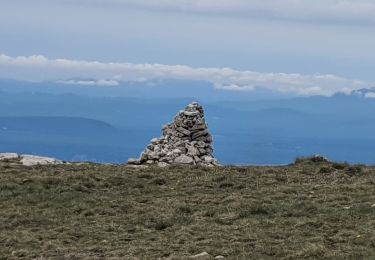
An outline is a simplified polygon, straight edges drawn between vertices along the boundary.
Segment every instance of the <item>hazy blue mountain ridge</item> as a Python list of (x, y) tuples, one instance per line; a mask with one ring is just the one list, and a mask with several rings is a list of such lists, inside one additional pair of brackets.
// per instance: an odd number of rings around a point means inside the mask
[[(357, 94), (349, 95), (338, 94), (331, 97), (314, 96), (310, 97), (246, 100), (246, 98), (237, 101), (216, 99), (210, 100), (200, 99), (200, 93), (186, 92), (187, 97), (169, 96), (165, 92), (161, 97), (147, 98), (124, 96), (117, 97), (103, 96), (85, 96), (68, 92), (72, 88), (64, 89), (60, 86), (56, 93), (43, 92), (45, 87), (32, 84), (33, 91), (27, 91), (28, 84), (24, 83), (23, 89), (8, 91), (3, 87), (0, 93), (0, 150), (38, 154), (55, 157), (66, 160), (87, 160), (105, 162), (124, 162), (129, 157), (137, 157), (151, 138), (161, 135), (161, 126), (172, 121), (176, 113), (191, 101), (196, 100), (202, 103), (206, 112), (206, 119), (214, 137), (215, 155), (225, 164), (282, 164), (289, 163), (298, 156), (320, 153), (339, 161), (375, 163), (375, 156), (373, 152), (375, 125), (375, 99), (366, 98)], [(67, 93), (57, 93), (65, 90)]]

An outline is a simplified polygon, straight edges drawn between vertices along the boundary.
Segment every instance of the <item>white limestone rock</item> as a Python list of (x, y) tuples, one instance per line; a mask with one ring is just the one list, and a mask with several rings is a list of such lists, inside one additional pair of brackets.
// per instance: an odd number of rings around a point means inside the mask
[(20, 162), (25, 166), (43, 165), (58, 164), (63, 164), (64, 162), (60, 160), (54, 158), (38, 156), (30, 155), (21, 155), (20, 158), (21, 158)]
[(19, 155), (16, 153), (0, 153), (0, 161), (2, 160), (6, 160), (19, 159)]
[(133, 158), (129, 158), (128, 160), (128, 164), (133, 165), (139, 165), (140, 164), (140, 160)]
[(194, 163), (194, 159), (193, 158), (183, 154), (181, 155), (174, 160), (175, 163), (180, 164), (192, 164)]
[(188, 149), (187, 154), (189, 156), (194, 157), (198, 155), (199, 153), (198, 149), (193, 146), (188, 146), (187, 151)]
[(188, 258), (197, 259), (206, 259), (211, 257), (211, 255), (206, 252), (202, 252), (202, 253), (191, 256)]
[(169, 164), (165, 162), (160, 162), (156, 165), (159, 165), (157, 166), (163, 168), (168, 166)]
[(203, 157), (202, 159), (207, 163), (212, 163), (214, 160), (214, 158), (210, 156), (206, 156), (208, 155), (204, 156)]
[(62, 161), (54, 158), (48, 157), (39, 156), (24, 154), (18, 155), (20, 154), (14, 153), (0, 153), (0, 161), (7, 160), (15, 160), (21, 164), (25, 166), (43, 165), (56, 164), (61, 164), (66, 163)]

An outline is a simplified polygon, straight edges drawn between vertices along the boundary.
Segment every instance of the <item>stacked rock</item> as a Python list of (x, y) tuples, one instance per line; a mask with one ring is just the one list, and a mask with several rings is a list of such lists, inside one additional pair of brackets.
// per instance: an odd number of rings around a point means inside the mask
[(193, 102), (184, 109), (179, 112), (174, 119), (173, 123), (164, 126), (162, 130), (163, 132), (163, 136), (159, 138), (154, 138), (141, 155), (139, 159), (129, 159), (128, 164), (138, 165), (145, 164), (151, 165), (155, 164), (161, 167), (167, 166), (171, 164), (185, 164), (192, 165), (215, 166), (220, 165), (213, 155), (212, 137), (208, 130), (208, 126), (204, 118), (204, 110), (197, 102)]

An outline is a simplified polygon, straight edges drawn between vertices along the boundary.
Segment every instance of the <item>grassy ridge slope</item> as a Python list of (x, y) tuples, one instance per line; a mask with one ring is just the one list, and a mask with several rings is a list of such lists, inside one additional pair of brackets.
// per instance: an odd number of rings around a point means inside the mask
[(283, 167), (226, 167), (213, 169), (185, 167), (135, 169), (124, 166), (98, 165), (94, 164), (24, 167), (11, 162), (0, 162), (0, 259), (181, 259), (206, 251), (213, 256), (222, 255), (229, 259), (254, 259), (349, 258), (358, 259), (375, 257), (375, 168), (326, 163), (304, 163)]

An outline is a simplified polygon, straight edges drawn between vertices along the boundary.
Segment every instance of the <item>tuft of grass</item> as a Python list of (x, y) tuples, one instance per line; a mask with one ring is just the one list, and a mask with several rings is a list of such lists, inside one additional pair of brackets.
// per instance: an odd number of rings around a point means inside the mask
[(270, 213), (269, 209), (268, 209), (262, 205), (256, 205), (258, 206), (248, 207), (250, 208), (241, 209), (239, 213), (239, 218), (247, 218), (254, 217), (254, 215), (270, 215)]
[(355, 165), (351, 166), (348, 166), (346, 169), (346, 173), (350, 175), (358, 175), (363, 174), (365, 170), (365, 166), (361, 165)]
[(329, 166), (324, 166), (319, 169), (319, 173), (330, 173), (334, 172), (335, 169)]
[(339, 170), (343, 170), (348, 167), (349, 167), (349, 164), (347, 163), (333, 163), (332, 166), (333, 168)]

